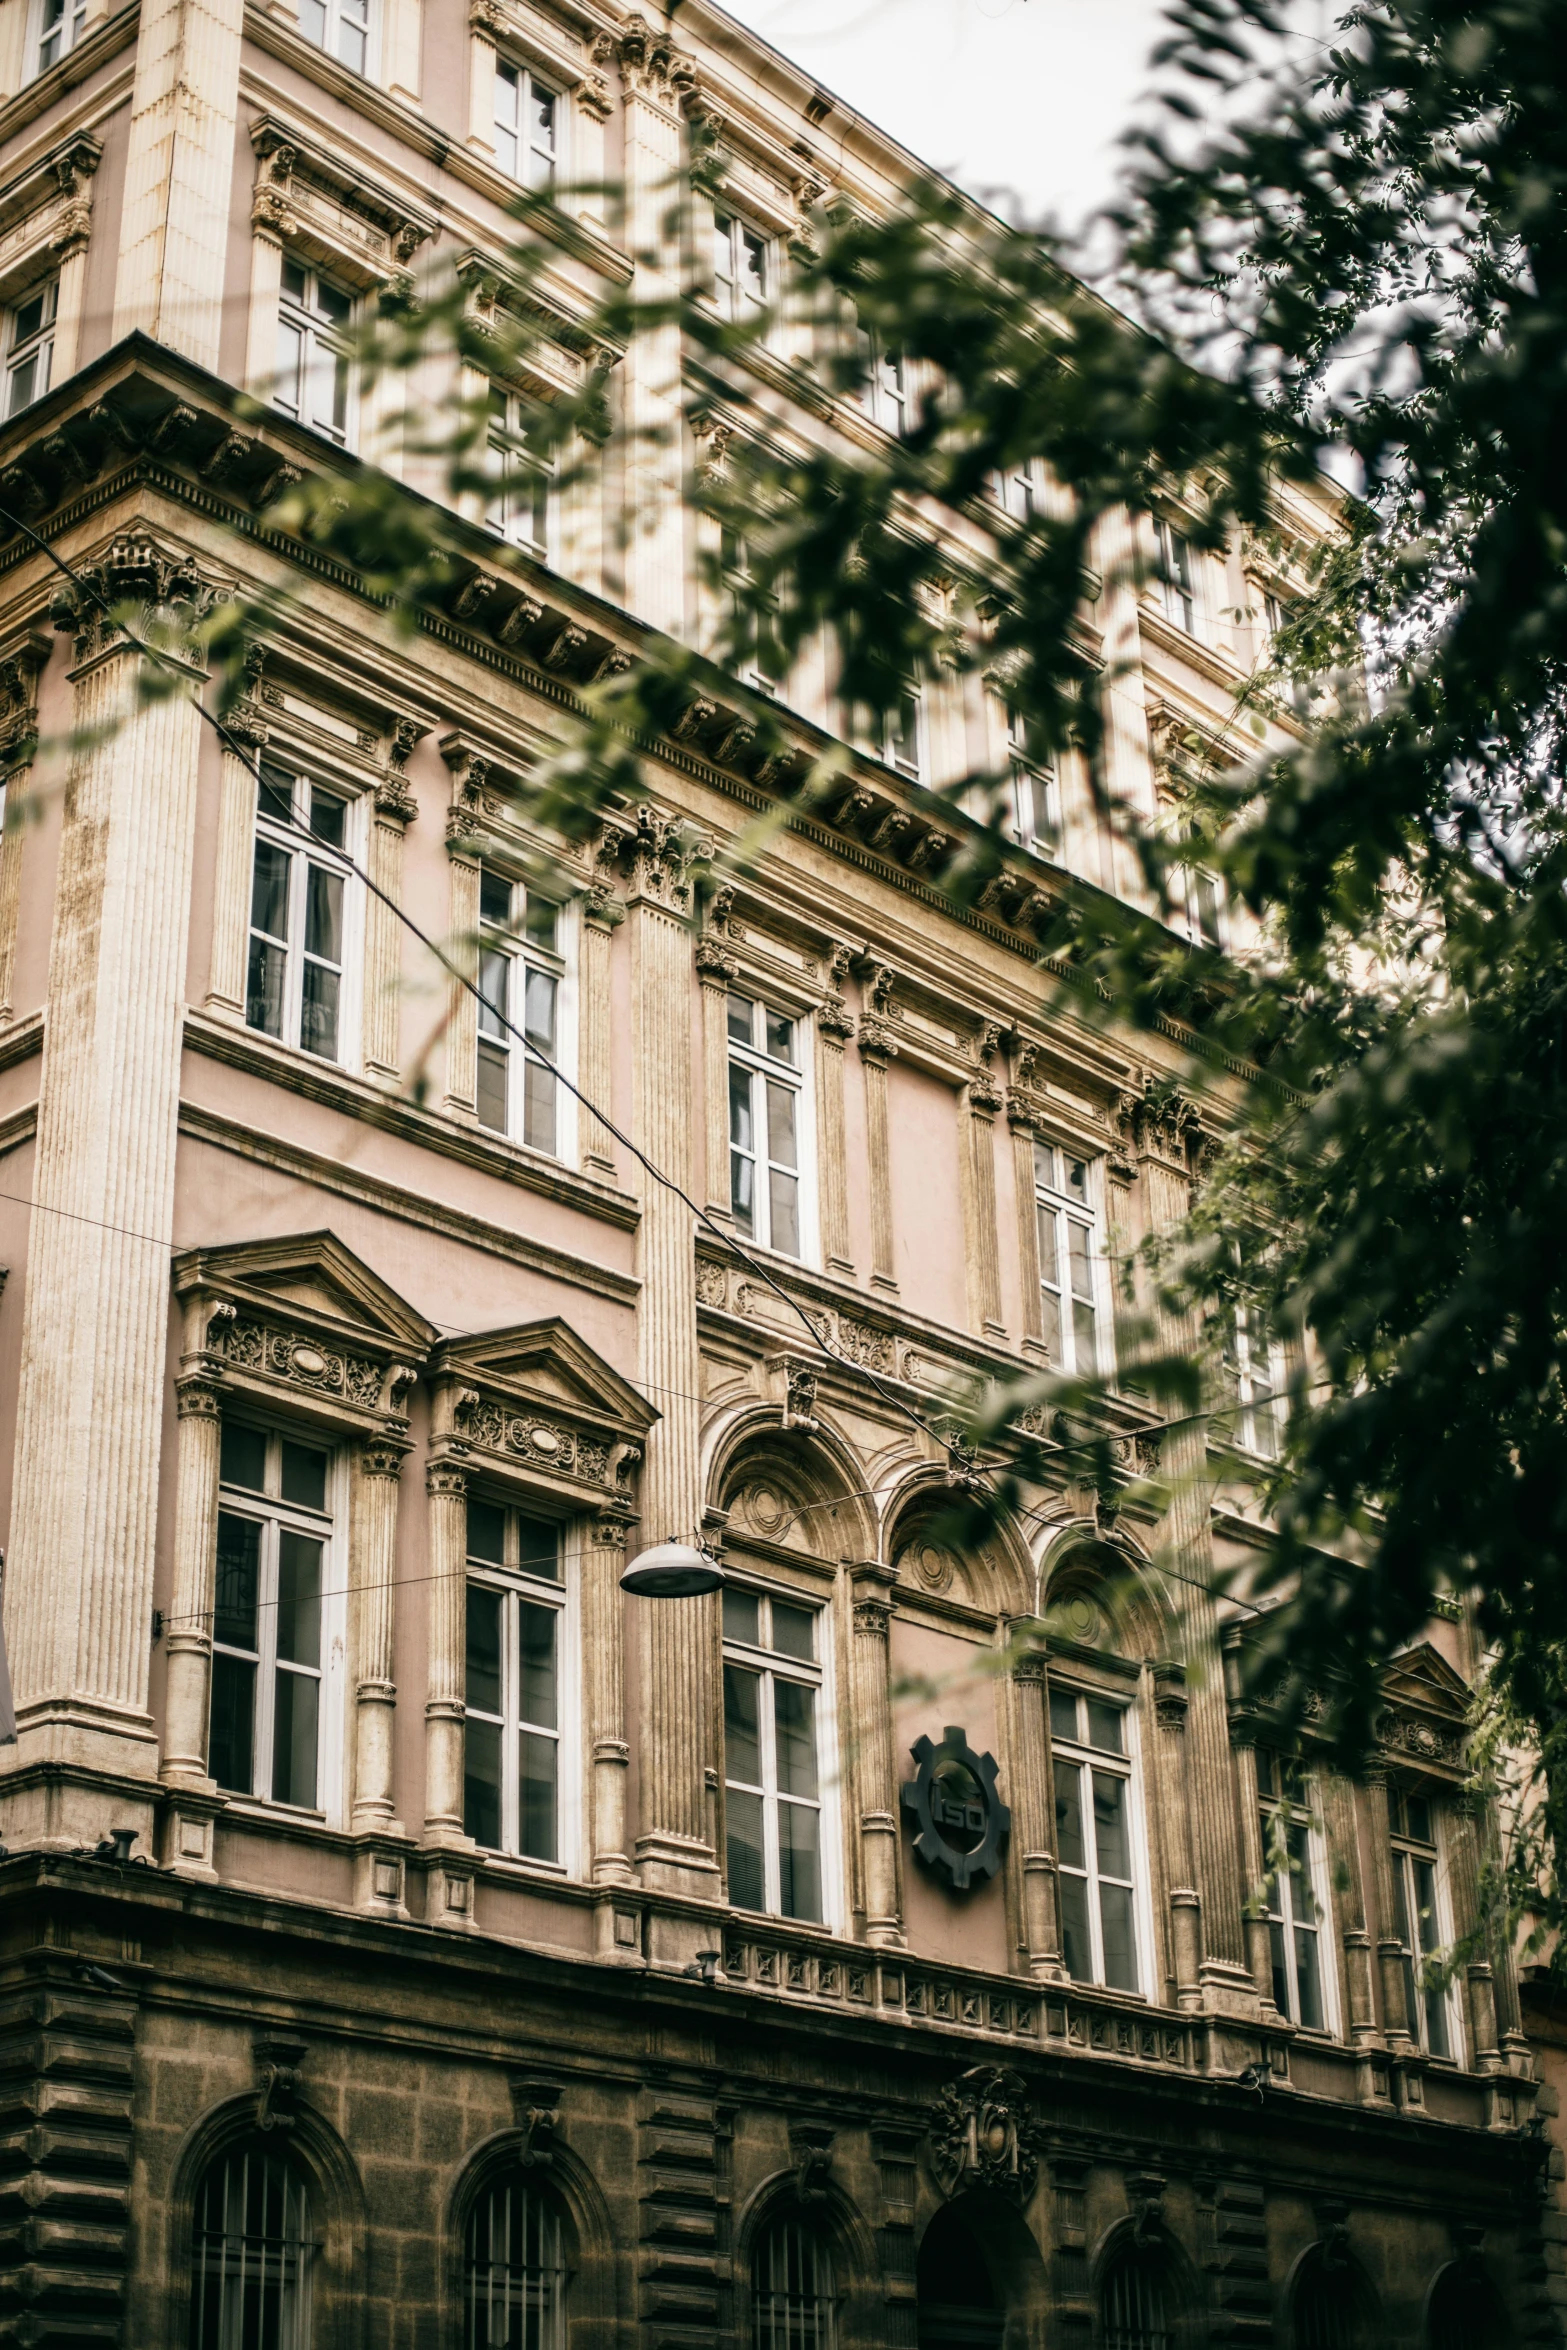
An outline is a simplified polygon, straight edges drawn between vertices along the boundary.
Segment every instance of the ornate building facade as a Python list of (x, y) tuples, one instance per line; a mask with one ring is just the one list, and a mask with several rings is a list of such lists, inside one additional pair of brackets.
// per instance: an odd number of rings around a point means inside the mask
[[(709, 623), (697, 479), (746, 431), (875, 445), (920, 389), (887, 353), (856, 402), (810, 384), (803, 325), (754, 354), (744, 403), (683, 424), (680, 347), (666, 330), (609, 351), (590, 327), (605, 292), (667, 283), (662, 217), (694, 114), (721, 149), (711, 299), (768, 300), (823, 193), (894, 206), (909, 159), (703, 0), (668, 27), (600, 0), (0, 0), (1, 723), (9, 817), (0, 854), (0, 1452), (18, 1738), (0, 1764), (0, 2341), (270, 2350), (1038, 2345), (1501, 2345), (1548, 2326), (1534, 2079), (1505, 1958), (1428, 1989), (1420, 1963), (1467, 1927), (1489, 1829), (1463, 1802), (1467, 1630), (1443, 1620), (1390, 1676), (1378, 1767), (1359, 1785), (1277, 1745), (1237, 1692), (1246, 1609), (1217, 1609), (1208, 1576), (1266, 1549), (1254, 1492), (1279, 1435), (1270, 1342), (1238, 1332), (1223, 1421), (1167, 1431), (1129, 1381), (1107, 1408), (1108, 1472), (1050, 1463), (1004, 1535), (958, 1556), (942, 1519), (965, 1464), (939, 1432), (954, 1386), (1034, 1367), (1114, 1370), (1113, 1258), (1181, 1214), (1236, 1069), (1197, 1113), (1173, 1085), (1191, 1040), (1042, 1010), (1038, 936), (1062, 890), (1134, 887), (1082, 775), (1009, 744), (1004, 688), (938, 678), (822, 804), (696, 918), (692, 858), (736, 839), (776, 786), (740, 698), (696, 698), (646, 756), (646, 795), (576, 849), (534, 837), (507, 791), (584, 692), (660, 631), (694, 642)], [(351, 564), (275, 520), (287, 487), (379, 466), (428, 499), (440, 479), (344, 342), (355, 316), (426, 269), (460, 271), (478, 313), (526, 300), (547, 331), (524, 378), (460, 384), (430, 355), (421, 397), (489, 396), (508, 431), (600, 369), (629, 437), (465, 523), (460, 577), (406, 634)], [(1184, 746), (1219, 735), (1292, 575), (1271, 553), (1199, 554), (1175, 498), (1110, 533), (1083, 644), (1111, 673), (1110, 783), (1150, 815), (1177, 792)], [(183, 692), (138, 701), (135, 652), (98, 602), (136, 602), (202, 692), (195, 622), (235, 580), (280, 597), (226, 745)], [(969, 911), (934, 887), (967, 822), (942, 786), (1011, 760), (1015, 852)], [(722, 1550), (724, 1594), (660, 1602), (621, 1593), (628, 1551), (698, 1534)], [(584, 1100), (449, 984), (399, 916), (475, 952), (487, 990)], [(840, 729), (824, 655), (780, 696), (801, 759)], [(563, 192), (525, 292), (505, 266), (518, 184)], [(932, 518), (958, 567), (985, 563), (986, 512)], [(1289, 494), (1283, 544), (1332, 528), (1331, 505)], [(1222, 942), (1227, 912), (1198, 872), (1182, 918)], [(707, 1231), (619, 1137), (711, 1210)], [(1142, 530), (1153, 584), (1126, 584)]]

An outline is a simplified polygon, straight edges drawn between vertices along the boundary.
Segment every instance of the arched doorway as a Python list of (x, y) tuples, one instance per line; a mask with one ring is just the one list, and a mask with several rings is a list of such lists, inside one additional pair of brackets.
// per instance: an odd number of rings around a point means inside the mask
[(981, 2244), (959, 2210), (949, 2204), (930, 2222), (920, 2245), (917, 2270), (918, 2350), (1001, 2350), (1007, 2315)]

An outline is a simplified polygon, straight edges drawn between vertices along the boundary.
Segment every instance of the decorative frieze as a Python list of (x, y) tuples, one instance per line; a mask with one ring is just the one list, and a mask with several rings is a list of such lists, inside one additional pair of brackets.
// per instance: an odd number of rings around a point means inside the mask
[(251, 138), (259, 162), (251, 213), (252, 227), (286, 245), (297, 245), (311, 257), (351, 268), (363, 281), (379, 284), (385, 294), (404, 295), (412, 290), (410, 263), (434, 232), (435, 222), (388, 187), (379, 187), (361, 171), (345, 168), (326, 146), (267, 113), (252, 123)]

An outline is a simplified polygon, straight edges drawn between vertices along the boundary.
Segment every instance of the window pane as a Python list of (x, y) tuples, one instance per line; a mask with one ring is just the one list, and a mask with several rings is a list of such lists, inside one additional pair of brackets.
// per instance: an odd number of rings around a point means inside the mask
[(468, 1710), (497, 1715), (501, 1712), (501, 1594), (469, 1581), (466, 1597), (466, 1703)]
[(752, 1076), (742, 1065), (731, 1064), (729, 1074), (730, 1144), (739, 1151), (751, 1153), (755, 1147), (752, 1117)]
[(484, 948), (480, 954), (477, 981), (481, 997), (478, 1020), (481, 1035), (503, 1040), (508, 1035), (511, 957), (498, 949)]
[(557, 1610), (525, 1601), (518, 1603), (519, 1631), (519, 1680), (518, 1711), (519, 1719), (535, 1729), (557, 1729), (556, 1642)]
[(223, 1645), (255, 1651), (257, 1644), (257, 1612), (259, 1588), (261, 1528), (260, 1523), (220, 1510), (217, 1539), (214, 1638)]
[(507, 1128), (507, 1053), (482, 1038), (478, 1046), (476, 1093), (475, 1100), (477, 1118), (489, 1129), (503, 1134)]
[[(480, 880), (480, 917), (483, 922), (503, 928), (509, 927), (511, 919), (512, 885), (502, 876), (488, 869), (482, 869)], [(500, 399), (504, 410), (504, 394), (497, 394)]]
[(560, 1581), (559, 1529), (553, 1522), (519, 1514), (517, 1521), (517, 1565), (522, 1572), (551, 1581)]
[(760, 1728), (760, 1675), (727, 1663), (724, 1668), (725, 1722), (725, 1777), (758, 1788), (761, 1783)]
[(729, 1039), (748, 1045), (752, 1042), (754, 1006), (750, 1000), (732, 994), (728, 999), (727, 1023)]
[(505, 1512), (503, 1507), (480, 1499), (470, 1498), (466, 1506), (467, 1534), (467, 1556), (500, 1565), (505, 1563)]
[(774, 1168), (769, 1170), (769, 1243), (778, 1252), (798, 1257), (800, 1253), (799, 1212), (799, 1181), (794, 1174)]
[(250, 1794), (253, 1784), (255, 1664), (221, 1654), (214, 1655), (208, 1768), (220, 1788)]
[(814, 1652), (815, 1611), (774, 1599), (771, 1606), (772, 1646), (776, 1652), (803, 1659), (813, 1659)]
[(281, 1443), (281, 1495), (284, 1500), (297, 1506), (324, 1512), (326, 1504), (326, 1455), (318, 1449), (285, 1439)]
[(1090, 1372), (1095, 1369), (1097, 1360), (1096, 1337), (1096, 1320), (1094, 1308), (1080, 1299), (1073, 1299), (1073, 1324), (1076, 1368), (1079, 1373)]
[(342, 961), (342, 927), (343, 885), (342, 876), (312, 863), (308, 870), (305, 947), (308, 953), (335, 964)]
[(271, 841), (258, 839), (255, 845), (251, 910), (251, 927), (277, 939), (286, 939), (290, 858), (284, 849)]
[(1058, 1858), (1062, 1868), (1086, 1868), (1086, 1851), (1083, 1828), (1081, 1796), (1081, 1766), (1057, 1760), (1054, 1768)]
[(556, 1047), (556, 1013), (558, 982), (549, 974), (529, 968), (526, 976), (524, 1029), (527, 1041), (553, 1059)]
[(558, 1083), (554, 1073), (530, 1056), (524, 1063), (524, 1120), (523, 1141), (531, 1148), (554, 1155), (557, 1149), (557, 1115)]
[(1108, 1773), (1095, 1771), (1092, 1775), (1097, 1858), (1101, 1875), (1128, 1878), (1132, 1875), (1127, 1813), (1127, 1781)]
[(1078, 1700), (1073, 1692), (1052, 1687), (1049, 1692), (1049, 1715), (1052, 1737), (1074, 1741), (1078, 1739)]
[(222, 1483), (257, 1492), (264, 1491), (265, 1478), (266, 1438), (261, 1431), (224, 1419), (221, 1432), (220, 1475)]
[(814, 1727), (814, 1689), (778, 1678), (774, 1684), (774, 1708), (777, 1784), (780, 1794), (814, 1798), (818, 1793)]
[(765, 1028), (766, 1050), (769, 1056), (792, 1065), (796, 1057), (796, 1025), (794, 1021), (769, 1010), (765, 1014)]
[(1428, 1843), (1434, 1842), (1430, 1800), (1423, 1795), (1409, 1793), (1404, 1796), (1403, 1811), (1406, 1831), (1413, 1840)]
[(726, 1589), (723, 1594), (723, 1631), (726, 1638), (754, 1645), (759, 1645), (759, 1600), (756, 1594), (734, 1589)]
[(316, 1802), (319, 1694), (320, 1682), (312, 1675), (279, 1669), (275, 1677), (275, 1704), (272, 1795), (275, 1800), (314, 1809)]
[(277, 1633), (277, 1653), (280, 1660), (319, 1668), (323, 1544), (318, 1540), (282, 1528), (279, 1535)]
[(1093, 1980), (1092, 1949), (1089, 1928), (1087, 1900), (1088, 1890), (1086, 1881), (1082, 1876), (1062, 1875), (1058, 1880), (1061, 1911), (1062, 1939), (1062, 1956), (1068, 1972), (1075, 1981)]
[(1058, 1258), (1057, 1219), (1054, 1211), (1041, 1204), (1036, 1209), (1040, 1274), (1043, 1281), (1053, 1284), (1059, 1284), (1060, 1270)]
[(1296, 1973), (1299, 1990), (1299, 2014), (1295, 2020), (1309, 2028), (1320, 2029), (1324, 2025), (1318, 1959), (1318, 1935), (1297, 1925), (1295, 1932)]
[(727, 1864), (729, 1899), (735, 1906), (759, 1911), (765, 1907), (765, 1884), (762, 1837), (762, 1798), (756, 1794), (738, 1793), (731, 1787), (726, 1792)]
[(1060, 1303), (1057, 1293), (1045, 1288), (1041, 1293), (1041, 1337), (1044, 1350), (1050, 1362), (1059, 1363), (1062, 1358), (1062, 1339)]
[(316, 838), (331, 846), (343, 848), (345, 836), (346, 804), (342, 799), (317, 787), (311, 787), (309, 828)]
[(555, 1739), (524, 1731), (520, 1741), (519, 1822), (519, 1850), (526, 1856), (554, 1862), (557, 1858), (557, 1786), (558, 1743)]
[(1104, 1955), (1104, 1981), (1108, 1986), (1133, 1990), (1138, 1988), (1131, 1890), (1127, 1887), (1100, 1884), (1101, 1927)]
[(301, 1016), (301, 1048), (320, 1057), (335, 1060), (338, 1055), (338, 1025), (340, 990), (340, 975), (322, 964), (308, 961), (304, 964)]
[(1071, 1287), (1074, 1297), (1091, 1300), (1093, 1296), (1093, 1284), (1091, 1262), (1091, 1238), (1088, 1228), (1072, 1219), (1067, 1219), (1068, 1251)]
[(768, 1080), (766, 1085), (769, 1157), (777, 1165), (792, 1169), (798, 1166), (797, 1123), (797, 1094), (792, 1087)]
[(1118, 1754), (1124, 1753), (1124, 1714), (1122, 1708), (1089, 1697), (1086, 1701), (1087, 1743), (1100, 1751)]
[(1434, 1953), (1440, 1946), (1436, 1909), (1435, 1873), (1432, 1863), (1417, 1857), (1411, 1863), (1417, 1914), (1417, 1926), (1420, 1950), (1426, 1954)]
[(546, 952), (556, 952), (559, 914), (560, 908), (550, 900), (530, 895), (526, 899), (524, 926), (525, 936), (532, 945)]
[[(464, 1832), (484, 1847), (498, 1847), (501, 1841), (501, 1811), (500, 1796), (501, 1742), (499, 1725), (477, 1721), (470, 1717), (465, 1724), (464, 1755)], [(472, 1594), (470, 1589), (470, 1624)]]
[[(1273, 2001), (1280, 2013), (1295, 2020), (1289, 1990), (1284, 1929), (1281, 1921), (1273, 1918), (1269, 1924), (1270, 1957)], [(1270, 1888), (1270, 1899), (1277, 1896)]]
[(780, 1884), (780, 1911), (785, 1916), (818, 1921), (822, 1915), (819, 1846), (819, 1814), (814, 1807), (784, 1802), (778, 1805)]

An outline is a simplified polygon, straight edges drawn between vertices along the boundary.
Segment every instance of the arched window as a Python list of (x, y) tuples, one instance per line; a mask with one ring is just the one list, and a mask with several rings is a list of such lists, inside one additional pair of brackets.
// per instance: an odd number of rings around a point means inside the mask
[(1174, 2336), (1170, 2327), (1162, 2263), (1156, 2253), (1128, 2245), (1115, 2258), (1104, 2277), (1102, 2291), (1104, 2350), (1173, 2350)]
[(1357, 2350), (1357, 2302), (1352, 2275), (1343, 2264), (1332, 2265), (1318, 2253), (1307, 2255), (1296, 2282), (1293, 2300), (1293, 2338), (1295, 2350)]
[(754, 2350), (832, 2350), (835, 2340), (833, 2276), (829, 2253), (815, 2231), (796, 2216), (777, 2218), (757, 2242), (753, 2266)]
[(310, 2350), (310, 2274), (313, 2251), (307, 2190), (295, 2170), (278, 2154), (251, 2146), (233, 2148), (206, 2172), (196, 2196), (192, 2350)]
[(984, 2252), (961, 2213), (949, 2205), (935, 2215), (920, 2243), (917, 2270), (918, 2350), (1000, 2350), (1006, 2319)]
[(481, 2194), (469, 2221), (465, 2270), (466, 2350), (566, 2350), (565, 2311), (567, 2276), (563, 2230), (559, 2207), (553, 2196), (524, 2173), (512, 2171)]
[(1428, 2338), (1430, 2350), (1507, 2350), (1511, 2337), (1496, 2296), (1478, 2265), (1450, 2266), (1437, 2280), (1430, 2299), (1428, 2314)]

